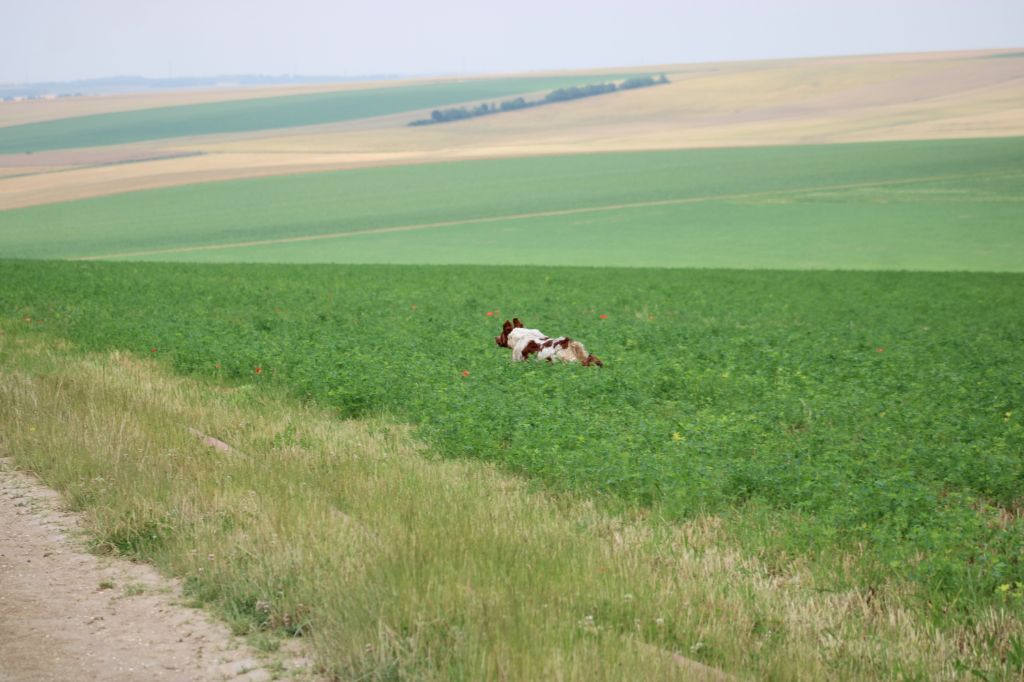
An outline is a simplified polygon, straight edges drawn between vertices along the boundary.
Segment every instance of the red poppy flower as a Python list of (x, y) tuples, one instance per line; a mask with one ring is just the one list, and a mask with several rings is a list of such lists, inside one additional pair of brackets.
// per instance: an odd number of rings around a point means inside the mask
[(157, 348), (156, 347), (152, 347), (151, 349), (151, 353), (155, 353), (157, 352)]
[(465, 370), (462, 372), (462, 376), (464, 377), (468, 377), (470, 374), (471, 373), (467, 370)]
[(599, 319), (607, 319), (609, 315), (605, 314), (600, 314), (599, 317)]
[(254, 368), (254, 372), (257, 374), (261, 374), (262, 370), (262, 368), (258, 366)]
[(487, 317), (492, 317), (494, 316), (494, 312), (493, 311), (489, 311), (485, 313)]

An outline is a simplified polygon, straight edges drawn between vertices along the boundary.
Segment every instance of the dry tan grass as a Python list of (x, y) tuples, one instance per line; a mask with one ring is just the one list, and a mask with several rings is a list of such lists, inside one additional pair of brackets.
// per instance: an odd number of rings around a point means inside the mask
[(0, 180), (0, 209), (187, 183), (324, 170), (467, 159), (588, 152), (735, 146), (777, 145), (1024, 135), (1024, 59), (981, 59), (986, 53), (969, 52), (712, 64), (664, 67), (673, 80), (672, 84), (444, 125), (410, 128), (405, 124), (425, 111), (313, 127), (216, 136), (124, 146), (108, 150), (58, 151), (37, 155), (36, 163), (54, 166), (107, 163), (121, 156), (133, 160), (169, 152), (206, 154), (174, 161), (160, 160), (98, 168), (81, 168), (45, 177), (20, 177)]

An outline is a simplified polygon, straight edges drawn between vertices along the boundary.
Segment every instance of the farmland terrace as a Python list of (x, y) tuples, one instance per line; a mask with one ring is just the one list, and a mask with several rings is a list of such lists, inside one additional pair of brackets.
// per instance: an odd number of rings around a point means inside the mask
[[(493, 92), (608, 79), (597, 72), (343, 88), (178, 94), (167, 98), (87, 98), (5, 121), (0, 140), (32, 147), (32, 130), (98, 146), (2, 155), (0, 171), (0, 455), (57, 489), (84, 516), (94, 548), (151, 563), (183, 581), (184, 592), (267, 652), (298, 635), (315, 651), (317, 670), (339, 679), (621, 679), (625, 670), (638, 679), (1020, 679), (1024, 672), (1024, 389), (1024, 230), (1024, 61), (1014, 52), (973, 52), (649, 67), (668, 84), (436, 126), (405, 125), (439, 98), (468, 106)], [(605, 366), (513, 362), (492, 338), (513, 315), (547, 332), (580, 338)], [(259, 130), (216, 130), (202, 112), (263, 112)], [(120, 141), (82, 123), (135, 120), (144, 137)], [(317, 102), (331, 117), (317, 123), (296, 114)], [(203, 114), (170, 124), (170, 110)]]
[[(105, 147), (0, 154), (0, 209), (149, 188), (221, 179), (309, 172), (319, 170), (469, 159), (602, 151), (807, 144), (843, 142), (1014, 136), (1024, 134), (1024, 61), (993, 52), (969, 52), (648, 67), (648, 72), (666, 72), (671, 84), (441, 126), (409, 129), (409, 118), (427, 116), (442, 94), (452, 104), (471, 104), (492, 99), (497, 91), (541, 93), (558, 83), (573, 84), (605, 80), (614, 74), (591, 72), (419, 85), (402, 84), (329, 90), (324, 86), (289, 96), (234, 100), (226, 93), (182, 94), (215, 109), (256, 107), (258, 125), (295, 127), (211, 134), (193, 119), (166, 119), (196, 137), (149, 140)], [(122, 115), (163, 120), (174, 112), (208, 111), (187, 106), (166, 107), (172, 100), (141, 96), (137, 103), (123, 98), (83, 98), (55, 114), (66, 118), (50, 122), (81, 143), (101, 144), (83, 124), (139, 104), (139, 108)], [(344, 120), (313, 125), (292, 115), (306, 110), (296, 103), (323, 102), (323, 110)], [(31, 117), (6, 104), (0, 111), (0, 124), (26, 124)], [(12, 127), (0, 136), (11, 144), (24, 145), (27, 128)], [(132, 164), (108, 165), (119, 158), (140, 161)], [(408, 113), (386, 113), (399, 102)], [(91, 118), (72, 117), (76, 111), (90, 112)]]
[(0, 251), (18, 257), (290, 262), (591, 265), (1023, 271), (1024, 246), (1019, 226), (1024, 138), (1012, 138), (574, 155), (407, 166), (189, 185), (0, 212)]

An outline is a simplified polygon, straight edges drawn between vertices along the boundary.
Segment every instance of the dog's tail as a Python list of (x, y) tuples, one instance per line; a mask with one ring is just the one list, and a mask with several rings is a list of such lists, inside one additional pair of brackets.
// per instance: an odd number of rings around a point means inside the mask
[(596, 365), (603, 367), (603, 362), (595, 356), (587, 352), (583, 345), (579, 342), (570, 340), (564, 351), (570, 356), (564, 359), (571, 361), (575, 361), (579, 362), (584, 366)]

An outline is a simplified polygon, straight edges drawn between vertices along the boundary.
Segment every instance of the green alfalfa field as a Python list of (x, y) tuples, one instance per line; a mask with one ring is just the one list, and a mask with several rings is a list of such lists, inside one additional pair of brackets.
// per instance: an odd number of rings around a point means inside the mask
[[(1021, 612), (1024, 595), (1024, 529), (1020, 509), (1024, 481), (1023, 276), (1012, 272), (813, 271), (800, 235), (771, 223), (787, 270), (433, 266), (2, 262), (0, 299), (10, 338), (69, 339), (78, 353), (121, 351), (252, 400), (282, 399), (326, 409), (335, 418), (414, 426), (414, 438), (436, 462), (492, 463), (558, 499), (581, 500), (632, 528), (686, 529), (714, 524), (716, 542), (753, 562), (711, 593), (705, 584), (663, 613), (655, 613), (659, 596), (632, 587), (620, 565), (602, 592), (586, 580), (565, 601), (569, 629), (549, 642), (537, 674), (559, 671), (558, 654), (627, 636), (737, 673), (771, 677), (931, 677), (976, 673), (1012, 679), (1024, 664)], [(827, 256), (828, 268), (859, 267), (879, 232), (854, 220), (860, 209), (887, 218), (892, 237), (883, 253), (901, 264), (934, 247), (932, 224), (942, 227), (945, 270), (1017, 270), (1020, 158), (1011, 142), (899, 145), (901, 164), (930, 163), (897, 176), (880, 171), (881, 150), (859, 167), (825, 158), (806, 168), (801, 183), (830, 167), (842, 183), (882, 184), (941, 175), (971, 178), (927, 180), (923, 191), (825, 190), (813, 199), (814, 212), (850, 241)], [(129, 554), (163, 560), (188, 580), (198, 598), (220, 606), (244, 632), (281, 628), (302, 612), (311, 633), (339, 615), (295, 607), (295, 595), (276, 596), (280, 583), (300, 579), (302, 560), (285, 560), (268, 574), (237, 573), (188, 560), (170, 561), (197, 529), (188, 502), (133, 496), (84, 472), (25, 451), (13, 454), (60, 479), (84, 508), (106, 505), (119, 513), (98, 531), (106, 544)], [(392, 584), (374, 584), (379, 595), (357, 607), (390, 633), (370, 652), (349, 638), (330, 670), (473, 677), (461, 666), (502, 659), (493, 638), (462, 651), (462, 637), (479, 623), (457, 609), (385, 614)], [(60, 207), (66, 229), (51, 233), (61, 256), (103, 254), (103, 250), (217, 245), (225, 235), (205, 235), (194, 204), (153, 203), (184, 235), (118, 228), (72, 236), (76, 211), (92, 220), (115, 204), (81, 202)], [(492, 341), (503, 319), (514, 316), (551, 334), (571, 334), (604, 360), (605, 368), (513, 363)], [(767, 610), (753, 595), (763, 575), (809, 599), (858, 595), (838, 625), (821, 614), (807, 627), (798, 613)], [(497, 565), (544, 565), (512, 580), (526, 593), (544, 574), (586, 576), (609, 569), (564, 558), (550, 564), (512, 544), (530, 535), (528, 525), (513, 525), (499, 542)], [(300, 427), (284, 425), (253, 440), (282, 460), (280, 494), (298, 500), (314, 482), (288, 462), (290, 448), (305, 448)], [(507, 215), (541, 190), (503, 198), (494, 210), (426, 203), (421, 223)], [(565, 173), (573, 193), (550, 191), (548, 211), (590, 208), (589, 183)], [(677, 160), (661, 186), (631, 185), (644, 201), (683, 199)], [(936, 637), (881, 653), (894, 640), (881, 621)], [(269, 220), (258, 235), (227, 225), (228, 236), (300, 235), (299, 225)], [(183, 476), (171, 456), (155, 458), (158, 484), (173, 490)], [(233, 539), (253, 520), (251, 510), (214, 518)], [(18, 423), (19, 444), (32, 443), (31, 426), (10, 397), (4, 417)], [(381, 228), (417, 220), (412, 203), (395, 202), (400, 215), (383, 214)], [(648, 562), (691, 545), (643, 541)], [(429, 584), (437, 577), (402, 564), (401, 586)], [(723, 162), (717, 182), (734, 192), (744, 173)], [(589, 265), (614, 265), (625, 247), (612, 241)], [(317, 203), (309, 192), (279, 201), (281, 214)], [(547, 263), (551, 247), (541, 237), (524, 262)], [(244, 190), (254, 197), (261, 184), (225, 183), (193, 191)], [(738, 250), (731, 266), (763, 267), (755, 252)], [(506, 627), (538, 617), (515, 601)], [(283, 601), (293, 610), (270, 619), (260, 605)], [(345, 494), (323, 491), (336, 510), (352, 512)], [(399, 523), (414, 527), (421, 514), (404, 507)], [(758, 187), (784, 196), (786, 177)], [(116, 199), (157, 203), (158, 194), (142, 193)], [(740, 226), (709, 207), (727, 234)], [(29, 255), (41, 255), (24, 232), (15, 232)], [(627, 208), (608, 232), (634, 224)], [(331, 453), (321, 451), (318, 471), (331, 471)], [(79, 384), (50, 378), (57, 394)], [(30, 212), (0, 217), (23, 227)], [(335, 174), (305, 180), (344, 186)], [(709, 258), (728, 258), (729, 248), (708, 249)], [(629, 531), (609, 533), (609, 548)], [(443, 228), (414, 232), (444, 238)], [(489, 622), (498, 640), (509, 630)], [(695, 552), (714, 551), (691, 538)]]

